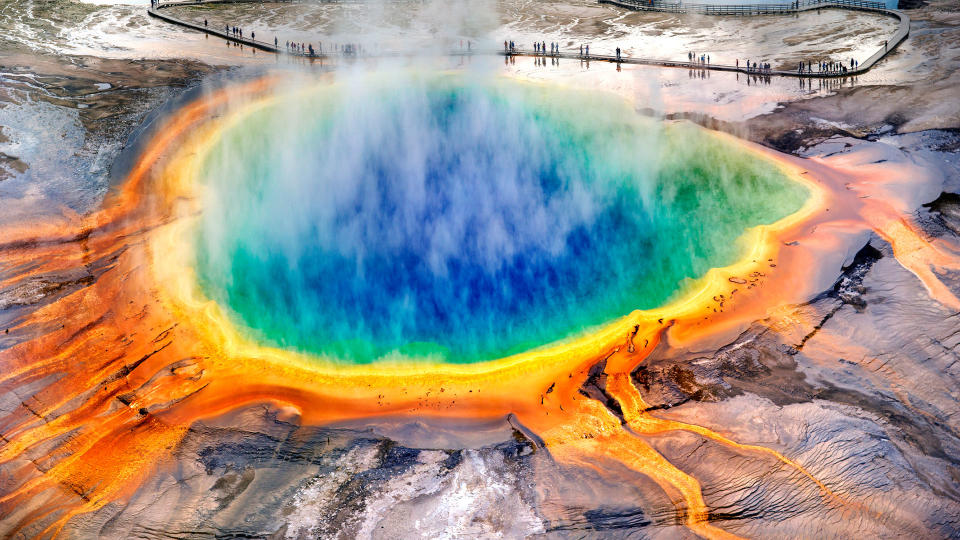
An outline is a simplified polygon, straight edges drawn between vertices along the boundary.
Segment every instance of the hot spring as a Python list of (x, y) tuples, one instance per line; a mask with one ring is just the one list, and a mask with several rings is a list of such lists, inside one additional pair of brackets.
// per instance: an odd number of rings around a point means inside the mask
[(802, 208), (808, 189), (788, 178), (772, 161), (696, 126), (642, 117), (622, 98), (505, 80), (472, 81), (469, 75), (407, 74), (402, 77), (370, 74), (346, 76), (242, 109), (222, 125), (197, 168), (203, 210), (194, 230), (194, 257), (200, 292), (222, 306), (242, 333), (261, 344), (302, 352), (339, 364), (405, 360), (468, 363), (496, 359), (569, 339), (638, 310), (656, 307), (679, 297), (710, 268), (734, 263), (746, 249), (741, 238), (749, 227), (772, 223)]

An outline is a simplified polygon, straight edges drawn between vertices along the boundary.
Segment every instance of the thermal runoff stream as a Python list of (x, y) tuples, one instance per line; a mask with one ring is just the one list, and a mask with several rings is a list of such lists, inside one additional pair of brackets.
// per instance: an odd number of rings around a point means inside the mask
[(205, 151), (196, 181), (203, 186), (202, 213), (196, 233), (196, 266), (203, 292), (227, 309), (248, 336), (265, 344), (311, 353), (335, 362), (366, 363), (381, 360), (425, 359), (458, 363), (492, 360), (569, 338), (642, 309), (655, 308), (679, 296), (710, 268), (734, 263), (745, 251), (738, 240), (749, 227), (774, 222), (802, 207), (808, 192), (769, 161), (691, 125), (667, 124), (635, 114), (625, 100), (515, 82), (469, 82), (463, 76), (415, 74), (392, 76), (360, 75), (253, 106), (231, 116)]

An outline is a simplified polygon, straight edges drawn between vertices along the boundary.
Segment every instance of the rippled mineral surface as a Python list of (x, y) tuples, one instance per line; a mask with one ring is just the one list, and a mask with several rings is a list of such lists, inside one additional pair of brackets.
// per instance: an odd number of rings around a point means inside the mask
[[(0, 537), (11, 538), (956, 538), (960, 534), (960, 7), (954, 0), (899, 1), (911, 20), (910, 37), (866, 74), (829, 80), (755, 76), (723, 71), (459, 53), (501, 50), (503, 41), (556, 43), (569, 53), (588, 43), (593, 53), (686, 60), (688, 51), (711, 55), (716, 63), (762, 59), (783, 70), (811, 58), (865, 58), (896, 30), (897, 20), (875, 13), (828, 9), (787, 16), (732, 17), (631, 11), (586, 0), (447, 2), (231, 3), (163, 8), (164, 13), (201, 25), (242, 27), (262, 40), (309, 43), (333, 54), (323, 62), (273, 55), (148, 16), (149, 1), (0, 0)], [(695, 315), (631, 316), (696, 292), (708, 270), (751, 256), (740, 233), (799, 211), (814, 208), (790, 228), (763, 237), (778, 256), (749, 261), (751, 273), (728, 276)], [(276, 101), (392, 69), (406, 74), (352, 93), (372, 103), (275, 111)], [(506, 80), (511, 89), (470, 99), (445, 86), (417, 93), (423, 70), (453, 77)], [(205, 181), (185, 192), (176, 166), (213, 151)], [(488, 173), (460, 192), (444, 175), (475, 166)], [(576, 335), (603, 335), (604, 324), (632, 316), (624, 331), (577, 348)], [(279, 135), (265, 139), (242, 122), (220, 132), (241, 110)], [(507, 377), (493, 368), (516, 352), (534, 369)], [(417, 186), (390, 182), (419, 176), (430, 189), (463, 197), (418, 197)], [(228, 96), (199, 123), (175, 131), (221, 92)], [(157, 178), (128, 198), (149, 156)], [(572, 164), (566, 156), (593, 143), (607, 151)], [(336, 172), (358, 148), (379, 157)], [(198, 268), (173, 265), (181, 240)], [(199, 289), (222, 312), (189, 304)], [(361, 44), (367, 57), (337, 57), (347, 44)], [(377, 179), (364, 192), (341, 187), (360, 177)], [(584, 97), (587, 93), (616, 101), (615, 114)], [(411, 132), (433, 137), (432, 147), (406, 143)], [(338, 382), (356, 362), (364, 382)], [(443, 370), (449, 364), (479, 365), (465, 375)], [(452, 246), (440, 265), (430, 242)], [(558, 247), (524, 238), (567, 237)], [(217, 144), (234, 144), (237, 155), (216, 154)], [(444, 93), (445, 114), (435, 113), (435, 93)], [(487, 189), (480, 181), (516, 177)], [(785, 180), (810, 174), (810, 186)], [(234, 96), (256, 86), (257, 99)], [(468, 148), (454, 140), (471, 129)], [(313, 131), (296, 131), (308, 114)], [(537, 201), (505, 211), (512, 200)], [(455, 231), (450, 216), (468, 216)]]

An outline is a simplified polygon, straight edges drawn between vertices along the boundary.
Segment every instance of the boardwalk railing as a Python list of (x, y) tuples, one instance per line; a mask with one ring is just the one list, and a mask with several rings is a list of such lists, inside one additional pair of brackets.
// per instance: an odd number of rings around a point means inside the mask
[(226, 39), (227, 41), (249, 46), (258, 49), (274, 53), (285, 52), (289, 55), (322, 58), (327, 55), (319, 51), (312, 55), (292, 50), (282, 50), (278, 39), (274, 42), (262, 41), (236, 35), (230, 32), (229, 26), (221, 27), (187, 21), (162, 12), (161, 8), (220, 3), (232, 3), (249, 2), (249, 0), (189, 0), (157, 1), (153, 1), (148, 11), (149, 15), (163, 20), (167, 22)]
[[(904, 12), (885, 8), (881, 2), (866, 0), (799, 0), (789, 4), (778, 4), (743, 6), (709, 6), (713, 8), (753, 8), (775, 5), (780, 11), (770, 13), (794, 13), (824, 8), (837, 8), (870, 11), (897, 18), (899, 22), (897, 29), (889, 39), (880, 43), (877, 51), (854, 68), (830, 71), (758, 70), (736, 65), (727, 65), (663, 59), (634, 57), (618, 57), (607, 55), (567, 53), (558, 52), (551, 55), (527, 50), (515, 49), (508, 51), (453, 51), (452, 55), (498, 54), (508, 56), (524, 56), (551, 57), (587, 61), (603, 61), (632, 64), (654, 65), (664, 67), (735, 72), (768, 77), (772, 75), (777, 76), (808, 78), (839, 78), (857, 75), (865, 72), (899, 45), (909, 35), (910, 19)], [(221, 29), (180, 19), (170, 14), (161, 12), (162, 8), (178, 6), (218, 3), (261, 2), (266, 0), (179, 0), (155, 1), (147, 11), (150, 15), (169, 22), (222, 38), (232, 42), (271, 52), (310, 58), (326, 58), (329, 54), (318, 50), (311, 54), (274, 43), (259, 41), (233, 34), (227, 27)], [(667, 6), (660, 11), (669, 11), (672, 6), (706, 6), (702, 4), (686, 4), (666, 3), (648, 0), (598, 0), (599, 3), (606, 3), (630, 9), (657, 10), (653, 6)], [(710, 14), (748, 14), (744, 12), (732, 11), (723, 13), (714, 12)], [(301, 0), (279, 0), (287, 2), (295, 2)], [(336, 53), (345, 57), (353, 54)]]
[(802, 0), (782, 3), (756, 4), (712, 4), (677, 2), (665, 2), (658, 0), (599, 0), (599, 3), (606, 3), (618, 5), (640, 11), (652, 11), (678, 13), (696, 13), (712, 15), (737, 15), (744, 16), (768, 14), (793, 14), (801, 11), (829, 7), (841, 7), (877, 11), (885, 10), (885, 3), (872, 0)]

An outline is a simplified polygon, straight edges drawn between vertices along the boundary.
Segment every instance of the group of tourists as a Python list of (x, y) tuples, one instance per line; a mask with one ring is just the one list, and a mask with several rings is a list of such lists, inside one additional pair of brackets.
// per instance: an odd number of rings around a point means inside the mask
[[(305, 44), (287, 41), (285, 44), (287, 53), (306, 55), (309, 56), (315, 56), (322, 53), (322, 43), (318, 44), (318, 49), (314, 49), (312, 43)], [(277, 41), (275, 37), (275, 45)]]
[[(548, 44), (542, 41), (540, 42), (534, 42), (534, 54), (546, 56), (560, 56), (560, 44), (556, 42), (552, 42)], [(515, 42), (511, 40), (507, 40), (503, 42), (504, 54), (515, 54), (517, 51)], [(579, 55), (581, 58), (590, 56), (590, 48), (589, 44), (579, 46)], [(621, 47), (615, 48), (615, 56), (617, 62), (622, 61), (623, 57)]]
[[(298, 54), (312, 57), (323, 55), (322, 42), (315, 49), (311, 43), (301, 43), (285, 41), (286, 52), (290, 54)], [(359, 44), (334, 44), (333, 48), (335, 52), (344, 56), (356, 56), (363, 53), (363, 47)]]
[[(555, 42), (549, 43), (549, 53), (548, 50), (548, 44), (542, 41), (533, 43), (534, 50), (534, 54), (546, 56), (559, 56), (560, 52), (560, 44)], [(506, 40), (503, 42), (505, 54), (513, 54), (517, 53), (517, 48), (516, 43), (512, 40)], [(581, 45), (581, 56), (583, 53), (583, 48)]]
[(295, 54), (305, 54), (312, 49), (312, 44), (299, 43), (287, 41), (285, 44), (287, 52)]
[[(771, 63), (767, 62), (758, 62), (754, 61), (746, 60), (746, 71), (749, 73), (769, 73), (772, 71), (772, 67)], [(738, 59), (735, 66), (739, 68), (739, 61)]]
[[(289, 54), (294, 54), (313, 57), (324, 55), (321, 42), (316, 49), (311, 43), (285, 41), (285, 51)], [(358, 44), (334, 44), (335, 51), (345, 56), (355, 56), (363, 52), (362, 46)], [(228, 25), (225, 25), (225, 32), (236, 38), (243, 39), (243, 32), (242, 28)], [(277, 37), (274, 37), (274, 46), (279, 53), (279, 41)], [(255, 32), (250, 32), (250, 39), (255, 40)], [(468, 47), (472, 49), (472, 44), (468, 43)], [(208, 22), (204, 19), (204, 26)]]
[[(851, 58), (848, 62), (832, 61), (823, 61), (816, 63), (800, 61), (797, 66), (797, 73), (802, 74), (818, 73), (825, 74), (845, 74), (852, 70), (859, 68), (859, 62)], [(322, 55), (322, 43), (316, 51), (312, 44), (299, 43), (287, 41), (285, 45), (288, 53), (298, 54), (310, 56)], [(534, 42), (534, 54), (541, 55), (560, 56), (560, 44), (555, 42), (549, 43), (549, 54), (546, 41)], [(745, 60), (745, 70), (750, 73), (768, 74), (772, 72), (771, 63)], [(688, 62), (708, 67), (711, 63), (710, 54), (700, 54), (690, 51), (688, 55)], [(340, 46), (335, 44), (335, 50), (343, 55), (354, 56), (362, 52), (362, 46), (353, 44), (347, 44)], [(504, 40), (504, 53), (509, 55), (517, 52), (516, 43), (512, 40)], [(242, 28), (225, 25), (225, 32), (241, 39), (243, 35)], [(581, 44), (579, 50), (580, 57), (590, 57), (590, 46)], [(621, 47), (616, 47), (615, 52), (615, 60), (620, 63), (623, 59)], [(472, 42), (466, 41), (467, 50), (472, 52)], [(740, 69), (740, 63), (738, 58), (735, 62), (735, 68)], [(274, 38), (274, 46), (279, 48), (277, 38)], [(255, 33), (251, 32), (250, 39), (255, 39)], [(204, 19), (204, 26), (208, 26), (208, 21)], [(463, 40), (460, 47), (464, 46)]]
[(710, 64), (710, 56), (707, 54), (700, 54), (699, 56), (693, 52), (688, 52), (688, 62), (692, 63), (696, 63), (700, 65), (706, 65)]
[[(534, 42), (534, 46), (535, 54), (547, 55), (546, 49), (547, 45), (545, 42)], [(559, 43), (550, 42), (550, 49), (549, 53), (551, 56), (559, 54)]]
[(855, 69), (859, 67), (859, 63), (853, 59), (849, 59), (849, 69), (847, 63), (836, 61), (830, 61), (820, 62), (819, 65), (820, 71), (824, 73), (837, 74), (845, 74), (851, 69)]
[[(225, 32), (241, 39), (243, 39), (243, 32), (242, 28), (234, 26), (232, 27), (229, 25), (225, 25)], [(255, 32), (251, 32), (250, 37), (251, 40), (255, 40)], [(204, 25), (207, 26), (207, 19), (204, 20)]]
[(847, 62), (831, 61), (822, 61), (815, 64), (809, 61), (805, 64), (801, 61), (798, 66), (798, 73), (803, 74), (819, 73), (824, 74), (845, 74), (852, 70), (859, 68), (859, 61), (852, 58)]

